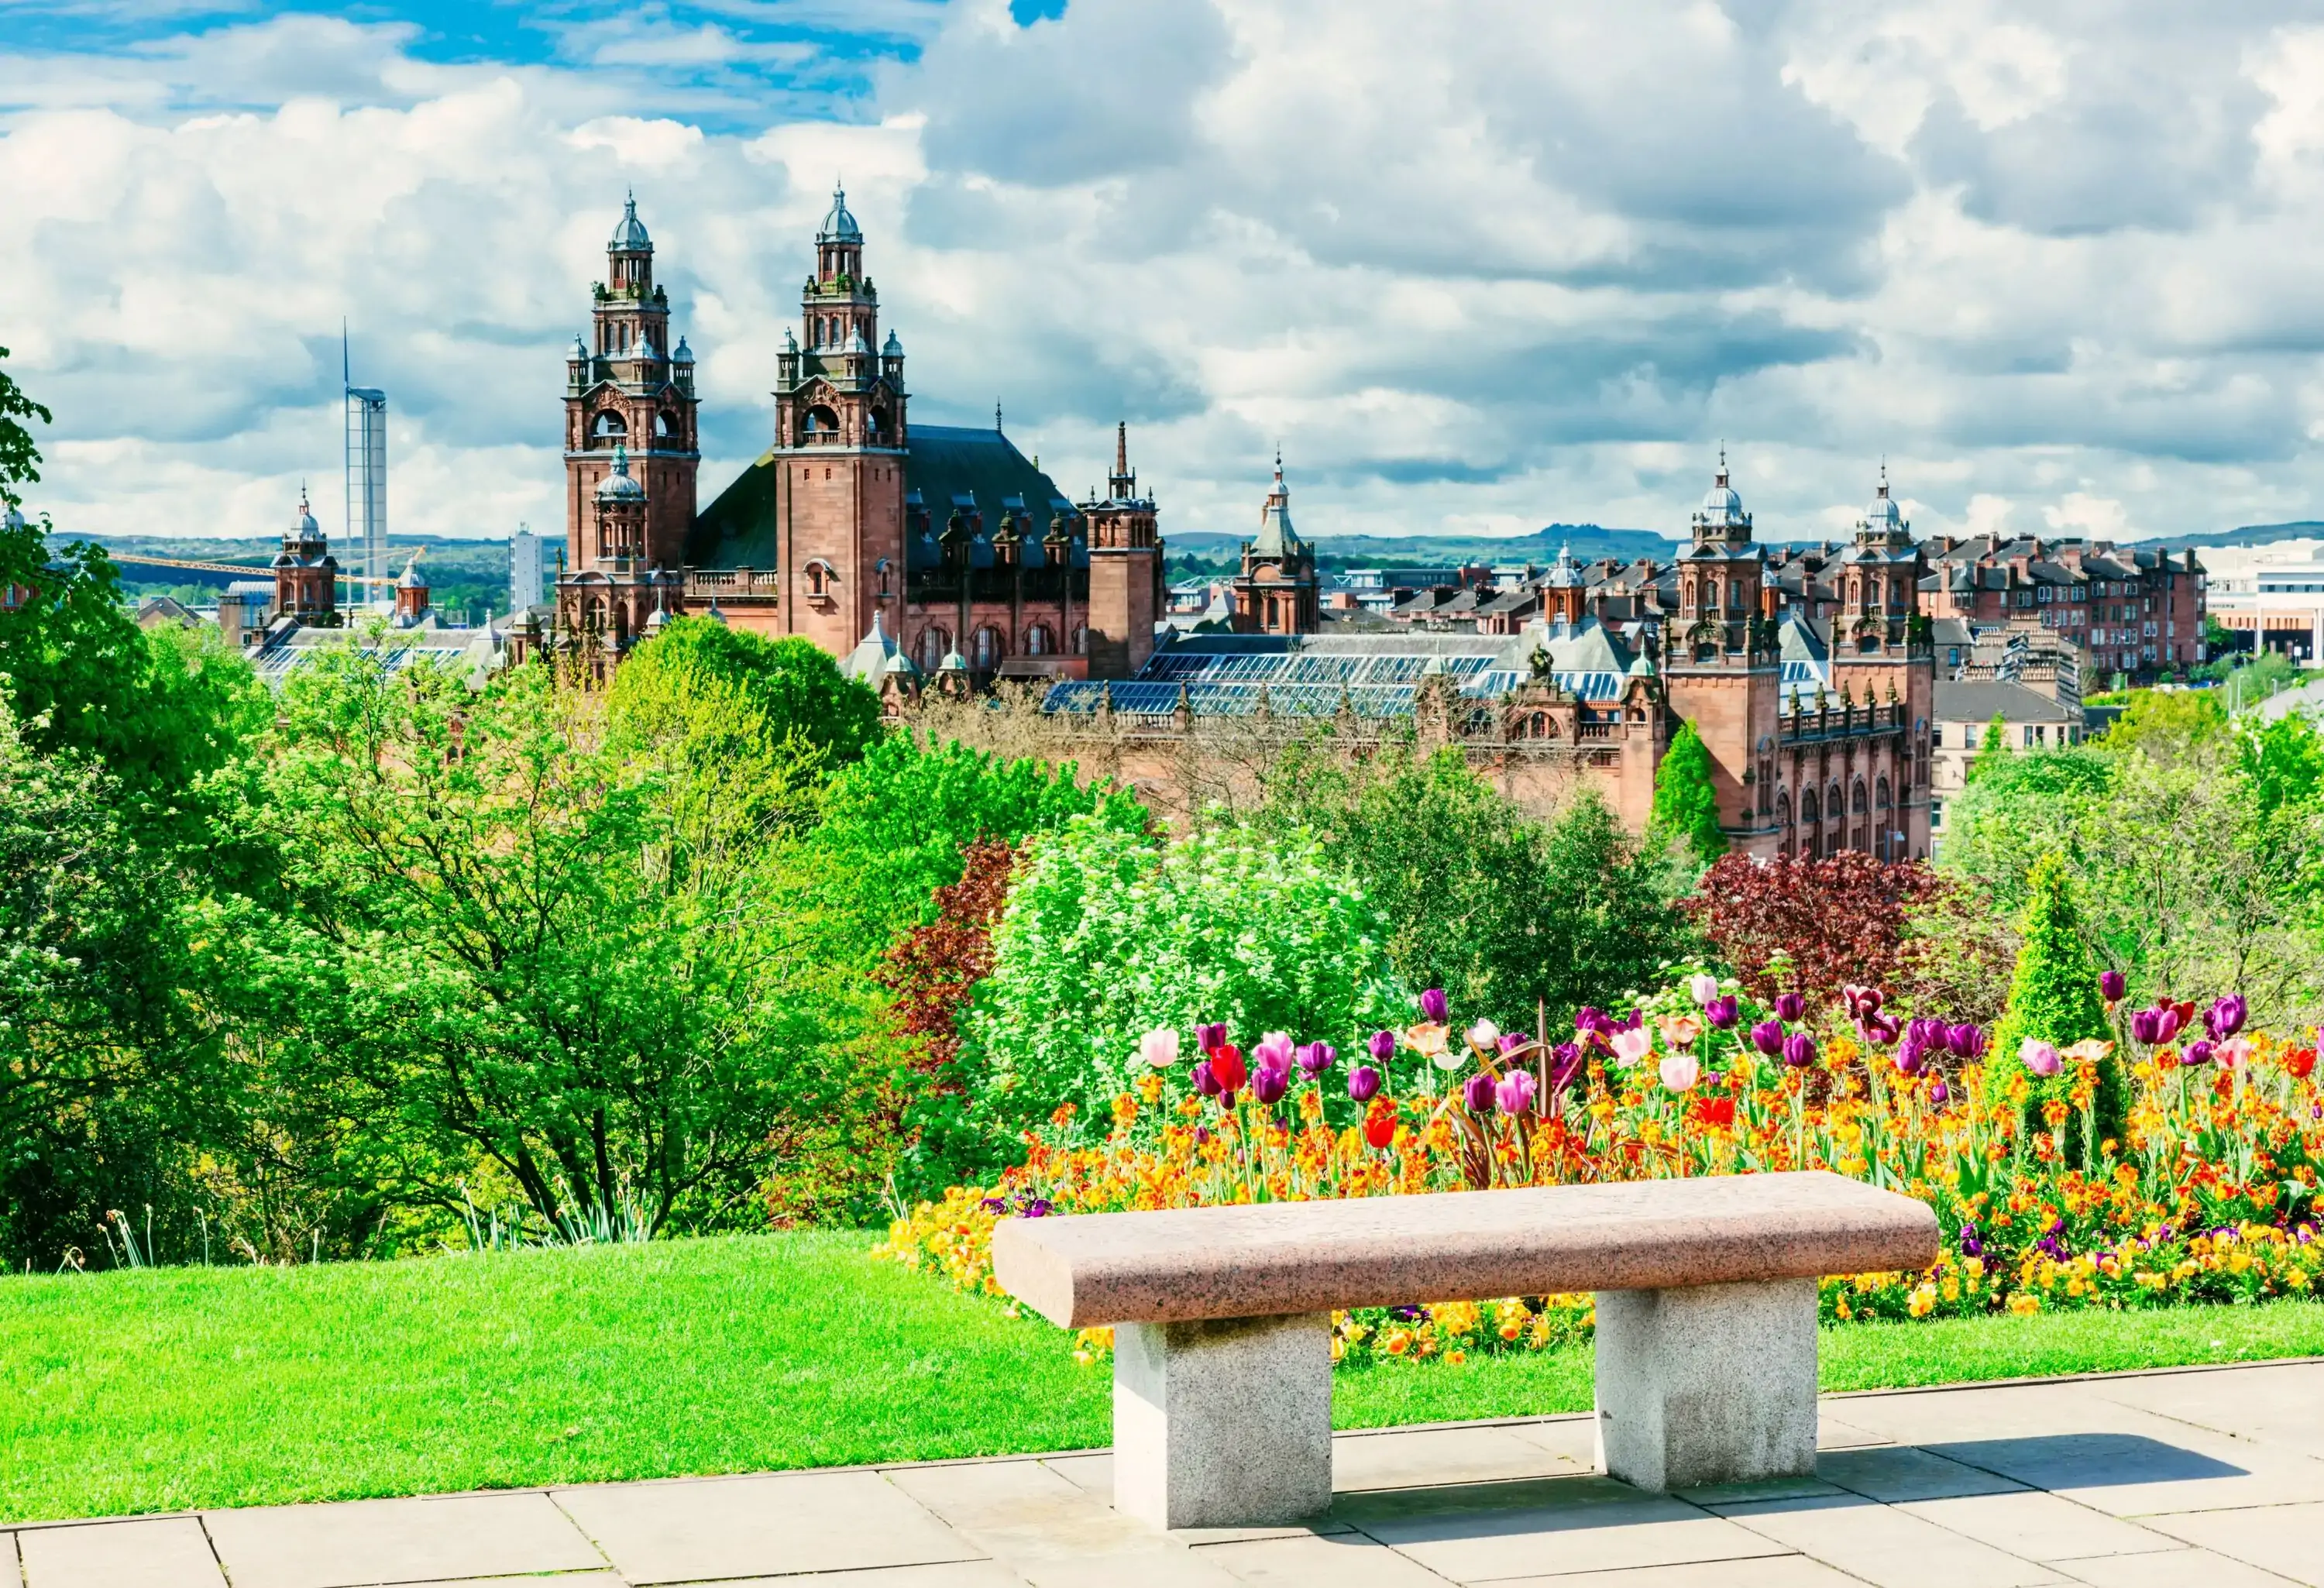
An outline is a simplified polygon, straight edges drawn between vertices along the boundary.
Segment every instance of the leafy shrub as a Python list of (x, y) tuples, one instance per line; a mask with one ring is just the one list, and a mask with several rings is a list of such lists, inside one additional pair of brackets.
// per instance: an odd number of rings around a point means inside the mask
[[(2027, 1085), (2028, 1111), (2037, 1119), (2049, 1103), (2066, 1104), (2072, 1117), (2071, 1098), (2079, 1079), (2075, 1061), (2066, 1058), (2056, 1073), (2046, 1076), (2030, 1072), (2020, 1050), (2029, 1039), (2048, 1043), (2061, 1052), (2087, 1040), (2106, 1041), (2112, 1036), (2098, 987), (2098, 969), (2082, 937), (2062, 859), (2052, 854), (2036, 863), (2029, 881), (2029, 901), (2021, 926), (2023, 940), (2005, 1014), (1995, 1032), (1989, 1067), (1996, 1085), (2006, 1087), (2021, 1076)], [(2094, 1100), (2096, 1134), (2101, 1139), (2119, 1138), (2124, 1129), (2128, 1087), (2119, 1055), (2097, 1062), (2098, 1082)]]
[(1720, 825), (1711, 755), (1692, 721), (1683, 723), (1656, 770), (1648, 828), (1652, 839), (1681, 847), (1696, 863), (1706, 865), (1726, 853), (1729, 845)]
[(1942, 881), (1924, 863), (1881, 862), (1870, 855), (1853, 852), (1821, 859), (1794, 856), (1762, 863), (1740, 854), (1725, 855), (1711, 867), (1683, 907), (1701, 925), (1711, 945), (1753, 994), (1764, 1001), (1785, 991), (1859, 984), (1889, 987), (1905, 967), (1910, 915), (1943, 891)]
[(1386, 958), (1387, 925), (1354, 882), (1328, 863), (1313, 836), (1222, 828), (1194, 832), (1165, 844), (1082, 817), (1038, 845), (995, 931), (995, 970), (978, 988), (966, 1024), (965, 1075), (978, 1116), (1004, 1136), (1060, 1104), (1111, 1098), (1130, 1076), (1140, 1034), (1160, 1026), (1188, 1032), (1197, 1021), (1222, 1021), (1245, 1043), (1271, 1029), (1341, 1044), (1407, 1012)]

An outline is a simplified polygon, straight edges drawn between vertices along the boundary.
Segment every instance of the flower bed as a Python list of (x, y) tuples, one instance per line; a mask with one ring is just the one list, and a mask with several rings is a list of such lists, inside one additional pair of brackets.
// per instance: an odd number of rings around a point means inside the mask
[[(993, 1292), (989, 1236), (999, 1217), (1828, 1168), (1927, 1201), (1938, 1211), (1944, 1250), (1927, 1271), (1832, 1278), (1821, 1287), (1827, 1322), (1917, 1318), (2061, 1307), (2136, 1308), (2308, 1294), (2319, 1262), (2315, 1202), (2324, 1126), (2313, 1048), (2246, 1030), (2241, 1000), (2223, 998), (2200, 1013), (2185, 1002), (2127, 1011), (2117, 977), (2102, 989), (2116, 1039), (2060, 1047), (2028, 1036), (2006, 1064), (1989, 1063), (1983, 1029), (1930, 1018), (1901, 1020), (1872, 989), (1845, 988), (1817, 1030), (1799, 993), (1757, 1006), (1731, 983), (1696, 974), (1618, 1018), (1585, 1008), (1567, 1033), (1503, 1034), (1484, 1021), (1456, 1032), (1441, 992), (1423, 994), (1420, 1020), (1405, 1031), (1375, 1033), (1351, 1066), (1330, 1046), (1269, 1032), (1246, 1055), (1221, 1027), (1198, 1028), (1187, 1065), (1176, 1032), (1148, 1034), (1134, 1083), (1097, 1119), (1065, 1105), (1026, 1138), (1026, 1160), (989, 1187), (959, 1187), (895, 1223), (883, 1252), (968, 1289)], [(1539, 1350), (1588, 1337), (1589, 1296), (1443, 1302), (1337, 1317), (1334, 1357), (1343, 1362)], [(1103, 1331), (1084, 1331), (1075, 1348), (1093, 1360), (1111, 1343)], [(2112, 1097), (2128, 1098), (2118, 1136), (2106, 1133)]]

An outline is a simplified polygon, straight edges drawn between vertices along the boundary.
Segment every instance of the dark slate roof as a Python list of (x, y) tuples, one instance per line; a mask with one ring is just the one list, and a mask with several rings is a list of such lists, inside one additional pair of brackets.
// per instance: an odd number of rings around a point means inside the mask
[(2004, 681), (1956, 681), (1941, 679), (1935, 684), (1932, 716), (1939, 721), (1989, 722), (1997, 715), (2010, 722), (2080, 722), (2083, 713), (2017, 683)]
[[(983, 518), (981, 538), (988, 542), (1004, 506), (1033, 518), (1033, 541), (1046, 535), (1054, 512), (1074, 511), (1064, 493), (999, 430), (913, 423), (909, 426), (905, 466), (906, 494), (918, 493), (935, 533), (941, 534), (954, 507)], [(776, 454), (761, 456), (697, 515), (687, 544), (687, 563), (703, 568), (772, 567), (775, 562), (775, 517)], [(1039, 566), (1039, 554), (1028, 550), (1028, 566)], [(918, 567), (923, 558), (916, 549), (909, 560)]]

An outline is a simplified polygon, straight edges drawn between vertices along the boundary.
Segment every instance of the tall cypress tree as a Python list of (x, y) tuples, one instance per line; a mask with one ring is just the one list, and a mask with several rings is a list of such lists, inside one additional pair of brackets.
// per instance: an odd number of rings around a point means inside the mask
[[(2062, 1050), (2086, 1039), (2112, 1038), (2098, 985), (2098, 968), (2081, 933), (2063, 858), (2052, 852), (2037, 862), (2029, 874), (2029, 900), (2021, 925), (2022, 941), (2005, 1014), (1994, 1034), (1987, 1070), (1997, 1086), (2006, 1086), (2015, 1075), (2028, 1076), (2028, 1126), (2041, 1129), (2042, 1106), (2052, 1098), (2070, 1101), (2076, 1076), (2070, 1060), (2053, 1076), (2033, 1076), (2019, 1051), (2026, 1039), (2039, 1039)], [(2119, 1054), (2100, 1062), (2095, 1111), (2098, 1137), (2120, 1139), (2127, 1112), (2127, 1082)]]
[(1693, 722), (1684, 721), (1657, 768), (1649, 825), (1649, 835), (1659, 843), (1682, 842), (1698, 864), (1707, 865), (1727, 852), (1729, 843), (1720, 825), (1711, 758)]

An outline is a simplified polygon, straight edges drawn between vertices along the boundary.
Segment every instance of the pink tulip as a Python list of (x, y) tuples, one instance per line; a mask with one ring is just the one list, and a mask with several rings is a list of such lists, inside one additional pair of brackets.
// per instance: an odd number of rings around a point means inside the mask
[(1706, 974), (1699, 974), (1690, 978), (1689, 990), (1695, 1002), (1700, 1006), (1707, 1005), (1719, 995), (1719, 983), (1717, 979)]
[(1700, 1064), (1690, 1049), (1668, 1054), (1661, 1062), (1658, 1070), (1660, 1081), (1669, 1091), (1683, 1093), (1692, 1087), (1700, 1077)]
[(1481, 1018), (1468, 1029), (1466, 1036), (1471, 1045), (1481, 1052), (1495, 1051), (1500, 1033), (1498, 1027), (1488, 1019)]
[(2230, 1070), (2248, 1064), (2255, 1047), (2249, 1039), (2237, 1035), (2218, 1044), (2213, 1057), (2216, 1064), (2222, 1070)]
[(1163, 1028), (1148, 1031), (1140, 1039), (1139, 1058), (1142, 1063), (1155, 1068), (1167, 1068), (1177, 1063), (1180, 1051), (1178, 1033), (1173, 1029)]
[(2021, 1045), (2020, 1057), (2029, 1072), (2040, 1077), (2058, 1075), (2063, 1066), (2061, 1056), (2054, 1045), (2035, 1038), (2026, 1038)]
[(1626, 1066), (1636, 1065), (1651, 1052), (1653, 1045), (1652, 1037), (1643, 1029), (1625, 1029), (1616, 1033), (1611, 1043), (1617, 1061)]
[(1250, 1058), (1257, 1066), (1288, 1071), (1292, 1065), (1295, 1053), (1295, 1045), (1289, 1034), (1282, 1031), (1267, 1032), (1250, 1052)]

